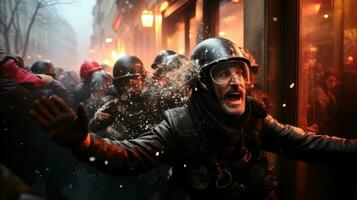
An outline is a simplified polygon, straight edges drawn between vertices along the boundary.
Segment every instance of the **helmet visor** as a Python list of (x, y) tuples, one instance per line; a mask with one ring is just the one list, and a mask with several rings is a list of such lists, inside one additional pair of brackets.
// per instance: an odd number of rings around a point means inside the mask
[(221, 85), (222, 84), (228, 84), (234, 78), (238, 79), (241, 83), (248, 84), (250, 83), (250, 78), (249, 69), (248, 65), (244, 62), (240, 61), (234, 61), (230, 62), (226, 62), (217, 64), (213, 66), (210, 70), (210, 76), (214, 83)]

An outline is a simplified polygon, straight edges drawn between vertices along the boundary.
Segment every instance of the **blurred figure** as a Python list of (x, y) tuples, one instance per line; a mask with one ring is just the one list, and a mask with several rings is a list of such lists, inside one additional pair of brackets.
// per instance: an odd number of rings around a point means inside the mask
[(155, 70), (157, 70), (163, 62), (165, 58), (166, 57), (170, 55), (176, 54), (177, 53), (171, 50), (161, 50), (156, 56), (152, 64), (151, 63), (151, 68)]
[[(62, 200), (69, 199), (73, 188), (75, 188), (77, 184), (77, 180), (75, 175), (76, 171), (77, 162), (71, 153), (62, 147), (50, 141), (48, 137), (44, 137), (43, 134), (36, 138), (38, 144), (41, 145), (43, 149), (46, 149), (46, 153), (41, 161), (41, 165), (38, 170), (40, 175), (39, 174), (38, 180), (43, 183), (43, 187), (39, 186), (37, 190), (42, 190), (41, 192), (45, 193), (46, 198)], [(48, 96), (56, 95), (62, 98), (71, 105), (73, 104), (73, 98), (72, 94), (68, 92), (64, 85), (60, 81), (56, 80), (55, 67), (51, 62), (45, 61), (36, 61), (31, 67), (31, 71), (36, 74), (45, 74), (50, 83), (45, 87), (42, 88), (42, 95)]]
[(102, 64), (100, 65), (104, 71), (111, 75), (112, 75), (112, 71), (114, 71), (111, 69), (113, 68), (106, 64)]
[(81, 81), (80, 77), (76, 71), (65, 71), (62, 77), (59, 78), (59, 79), (61, 82), (67, 89), (70, 93), (74, 93), (73, 92), (75, 88)]
[(14, 55), (17, 59), (17, 63), (16, 63), (18, 67), (25, 69), (25, 65), (24, 60), (20, 55)]
[(91, 97), (85, 101), (85, 106), (90, 120), (93, 117), (95, 112), (108, 100), (110, 100), (105, 97), (109, 94), (108, 93), (112, 86), (113, 79), (110, 74), (103, 70), (99, 70), (101, 71), (94, 71), (92, 79), (90, 84), (91, 96)]
[(334, 91), (339, 83), (337, 74), (336, 69), (332, 68), (328, 68), (324, 70), (324, 72), (320, 84), (316, 86), (310, 91), (308, 100), (309, 104), (308, 109), (309, 107), (308, 125), (311, 129), (321, 134), (325, 133), (333, 133), (337, 131), (336, 126), (337, 119), (338, 115), (339, 107), (338, 103), (334, 94)]
[(63, 78), (64, 73), (64, 69), (59, 67), (55, 67), (54, 72), (55, 70), (55, 75), (57, 80), (61, 80), (59, 79)]
[[(128, 140), (138, 136), (132, 133), (144, 132), (150, 130), (150, 128), (161, 120), (158, 116), (158, 112), (163, 112), (152, 109), (154, 103), (153, 98), (146, 88), (145, 80), (147, 75), (142, 62), (138, 57), (128, 55), (118, 59), (113, 68), (114, 81), (114, 85), (117, 91), (117, 96), (103, 105), (95, 114), (89, 125), (91, 130), (96, 130), (101, 137), (122, 140)], [(168, 170), (168, 165), (162, 165), (146, 173), (128, 178), (116, 178), (100, 173), (96, 182), (100, 184), (102, 176), (104, 190), (105, 194), (99, 196), (103, 197), (104, 195), (109, 196), (108, 192), (115, 193), (120, 192), (114, 189), (119, 183), (123, 185), (122, 192), (125, 188), (126, 193), (131, 197), (126, 199), (164, 199), (167, 184)], [(94, 193), (98, 196), (97, 191), (91, 191)]]
[(33, 105), (35, 99), (40, 97), (41, 93), (39, 91), (46, 83), (40, 78), (17, 66), (16, 57), (12, 56), (4, 56), (0, 62), (0, 128), (1, 132), (0, 137), (0, 163), (2, 163), (26, 183), (31, 186), (35, 183), (35, 169), (39, 166), (39, 162), (42, 156), (34, 141), (35, 133), (38, 130), (29, 114), (30, 109)]
[(73, 103), (73, 97), (71, 93), (69, 93), (65, 87), (61, 82), (56, 80), (55, 68), (53, 64), (51, 62), (45, 61), (36, 61), (31, 67), (31, 71), (35, 74), (44, 74), (49, 76), (51, 77), (47, 77), (47, 80), (51, 83), (42, 89), (43, 95), (47, 96), (56, 95), (64, 99), (68, 104), (72, 105)]
[(153, 75), (153, 79), (160, 85), (165, 86), (169, 84), (170, 80), (168, 76), (169, 73), (175, 71), (179, 70), (179, 69), (183, 64), (188, 62), (188, 58), (183, 55), (179, 54), (173, 54), (167, 56), (161, 60), (161, 63), (157, 63), (156, 66), (156, 70)]
[(96, 62), (94, 61), (90, 61), (86, 60), (81, 66), (80, 71), (81, 83), (77, 86), (76, 87), (73, 94), (74, 98), (74, 102), (72, 106), (77, 107), (79, 103), (83, 102), (83, 103), (89, 98), (90, 98), (91, 93), (90, 89), (90, 85), (93, 75), (94, 72), (97, 71), (102, 70), (101, 66)]
[(55, 79), (56, 79), (55, 69), (54, 65), (50, 62), (46, 61), (36, 61), (31, 67), (31, 72), (33, 72), (35, 74), (45, 74), (50, 76)]

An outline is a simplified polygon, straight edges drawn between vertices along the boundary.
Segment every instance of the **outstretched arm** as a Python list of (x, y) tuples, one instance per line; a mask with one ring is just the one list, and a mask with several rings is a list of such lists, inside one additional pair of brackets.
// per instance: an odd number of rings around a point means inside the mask
[(56, 142), (66, 147), (71, 148), (76, 156), (81, 160), (92, 165), (105, 172), (118, 175), (127, 175), (136, 174), (153, 168), (163, 162), (169, 160), (170, 151), (166, 142), (170, 134), (170, 126), (164, 121), (152, 130), (136, 139), (126, 141), (114, 141), (98, 137), (94, 134), (88, 132), (88, 120), (83, 105), (80, 105), (77, 112), (77, 116), (64, 102), (64, 101), (56, 96), (49, 99), (43, 97), (35, 103), (35, 111), (32, 111), (32, 115), (35, 119), (51, 137)]
[(292, 126), (279, 123), (272, 117), (269, 115), (264, 119), (263, 125), (262, 148), (268, 151), (287, 156), (294, 159), (305, 161), (312, 163), (329, 165), (330, 166), (356, 167), (357, 163), (357, 140), (351, 140), (323, 135), (318, 135), (312, 132), (306, 132), (299, 128)]

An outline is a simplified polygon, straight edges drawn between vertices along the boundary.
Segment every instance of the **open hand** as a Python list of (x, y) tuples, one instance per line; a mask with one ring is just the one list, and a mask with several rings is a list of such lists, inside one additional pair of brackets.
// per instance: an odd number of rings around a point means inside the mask
[(88, 133), (88, 118), (83, 104), (79, 104), (77, 111), (77, 117), (74, 112), (62, 99), (57, 96), (52, 96), (49, 98), (45, 97), (41, 97), (40, 99), (35, 101), (35, 109), (30, 112), (33, 117), (50, 136), (53, 140), (62, 145), (66, 147), (75, 147), (81, 144), (85, 139)]

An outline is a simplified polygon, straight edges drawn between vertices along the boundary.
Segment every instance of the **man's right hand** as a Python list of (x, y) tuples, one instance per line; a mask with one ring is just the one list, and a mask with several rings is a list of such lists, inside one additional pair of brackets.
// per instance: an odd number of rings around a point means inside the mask
[(77, 117), (74, 112), (62, 99), (57, 96), (52, 96), (49, 98), (45, 97), (41, 97), (40, 100), (36, 100), (35, 105), (35, 110), (31, 110), (31, 114), (35, 119), (50, 136), (54, 141), (66, 147), (73, 148), (77, 147), (83, 143), (87, 136), (88, 132), (88, 118), (85, 110), (83, 104), (80, 104), (77, 110)]

